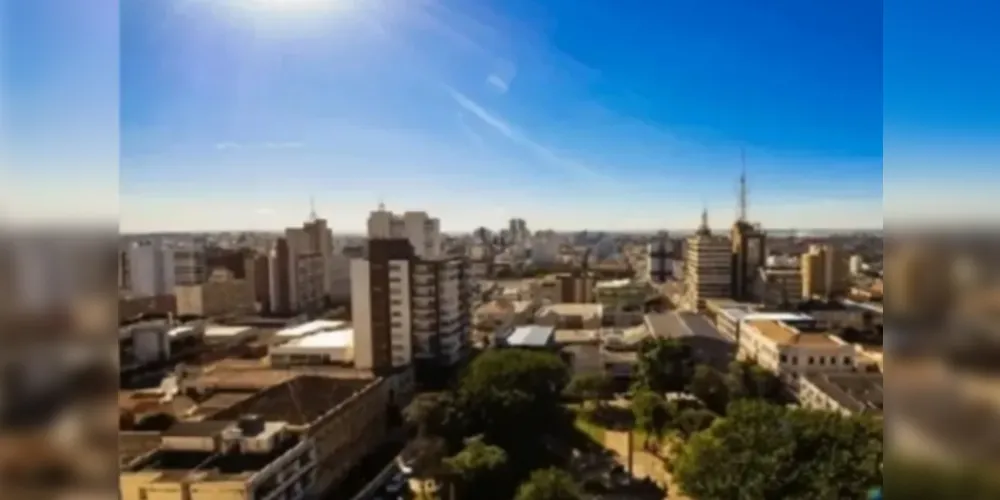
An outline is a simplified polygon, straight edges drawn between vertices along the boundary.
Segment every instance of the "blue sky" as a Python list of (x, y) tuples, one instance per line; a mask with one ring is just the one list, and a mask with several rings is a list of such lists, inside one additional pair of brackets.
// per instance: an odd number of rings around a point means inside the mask
[(446, 231), (501, 225), (508, 217), (525, 217), (532, 227), (642, 229), (693, 227), (704, 204), (720, 228), (734, 217), (741, 148), (747, 152), (752, 217), (771, 227), (873, 227), (889, 216), (981, 213), (989, 200), (983, 180), (1000, 180), (995, 162), (1000, 121), (1000, 84), (987, 63), (1000, 44), (988, 21), (999, 7), (925, 1), (887, 1), (883, 28), (882, 4), (868, 0), (833, 2), (711, 0), (658, 2), (410, 0), (284, 0), (195, 0), (124, 1), (120, 12), (109, 2), (4, 0), (1, 133), (3, 141), (6, 211), (19, 218), (120, 215), (122, 230), (266, 229), (296, 224), (308, 213), (310, 195), (336, 230), (357, 231), (380, 199), (395, 210), (424, 209), (441, 218)]

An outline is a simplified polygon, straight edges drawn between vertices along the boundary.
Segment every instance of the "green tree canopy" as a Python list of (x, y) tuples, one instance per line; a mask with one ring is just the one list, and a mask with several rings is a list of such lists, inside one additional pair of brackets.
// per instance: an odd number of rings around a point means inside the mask
[(450, 442), (462, 434), (465, 429), (464, 414), (456, 399), (451, 393), (444, 392), (426, 393), (417, 395), (403, 411), (404, 420), (416, 428), (418, 436), (423, 438), (438, 437), (444, 438)]
[(584, 498), (579, 486), (568, 472), (555, 468), (549, 468), (534, 471), (528, 480), (518, 488), (515, 500), (578, 500)]
[(647, 438), (654, 437), (658, 440), (663, 434), (664, 429), (671, 420), (670, 407), (662, 396), (652, 391), (642, 390), (634, 395), (631, 403), (631, 407), (635, 421), (635, 427), (645, 433)]
[(688, 439), (695, 434), (708, 428), (715, 422), (718, 417), (716, 413), (707, 409), (686, 409), (676, 414), (672, 422), (673, 426), (680, 434), (683, 438)]
[(882, 420), (866, 416), (846, 417), (833, 413), (788, 408), (757, 401), (742, 401), (731, 405), (726, 416), (704, 431), (694, 434), (679, 451), (673, 463), (674, 478), (688, 495), (701, 500), (755, 500), (773, 498), (800, 500), (862, 498), (873, 484), (882, 484)]
[(659, 337), (649, 337), (640, 342), (638, 350), (636, 383), (657, 393), (676, 392), (682, 391), (688, 384), (694, 371), (694, 359), (693, 352), (690, 346), (677, 340)]
[[(448, 471), (459, 484), (463, 491), (478, 491), (487, 492), (495, 489), (492, 484), (507, 462), (507, 454), (502, 448), (486, 443), (481, 435), (466, 439), (464, 448), (453, 456), (445, 459), (444, 463)], [(491, 496), (485, 493), (478, 496), (485, 498)]]
[(598, 402), (602, 399), (610, 396), (612, 392), (612, 381), (605, 373), (587, 373), (577, 375), (572, 378), (566, 388), (565, 393), (570, 396), (582, 399), (587, 401)]
[(777, 376), (756, 364), (749, 361), (735, 361), (730, 363), (727, 378), (729, 388), (730, 400), (745, 399), (756, 399), (776, 402), (783, 399), (783, 385)]
[(555, 353), (514, 349), (500, 349), (485, 351), (470, 364), (460, 382), (458, 393), (463, 408), (471, 419), (474, 429), (485, 434), (487, 439), (509, 450), (508, 445), (525, 439), (533, 433), (543, 433), (562, 413), (560, 396), (567, 383), (569, 376), (567, 365)]
[(726, 375), (708, 365), (697, 365), (688, 388), (689, 392), (703, 402), (706, 408), (718, 414), (724, 414), (730, 401), (731, 389)]

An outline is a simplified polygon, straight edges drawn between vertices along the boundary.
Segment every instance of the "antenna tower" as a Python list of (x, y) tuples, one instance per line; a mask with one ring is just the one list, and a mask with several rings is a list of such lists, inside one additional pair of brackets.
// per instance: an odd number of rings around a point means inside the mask
[(313, 196), (311, 196), (310, 199), (310, 216), (309, 214), (310, 221), (315, 221), (318, 219), (318, 215), (316, 211), (315, 200)]
[(745, 150), (741, 148), (741, 173), (739, 183), (739, 221), (744, 223), (747, 219), (748, 205), (747, 186), (746, 171)]

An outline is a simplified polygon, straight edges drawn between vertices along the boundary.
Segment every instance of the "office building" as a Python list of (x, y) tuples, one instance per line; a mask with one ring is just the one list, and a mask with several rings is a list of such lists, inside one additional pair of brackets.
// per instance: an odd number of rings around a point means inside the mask
[(321, 253), (313, 251), (315, 247), (311, 236), (307, 231), (295, 228), (286, 229), (284, 237), (277, 239), (270, 252), (267, 266), (269, 274), (269, 302), (272, 313), (288, 315), (319, 310), (323, 307), (326, 263)]
[(216, 268), (204, 283), (192, 285), (177, 285), (174, 289), (177, 313), (181, 315), (193, 315), (207, 317), (251, 315), (258, 312), (258, 305), (256, 301), (254, 281), (246, 278), (236, 278), (231, 270), (224, 268)]
[(818, 245), (811, 245), (809, 249), (800, 259), (800, 267), (802, 279), (802, 297), (806, 299), (817, 298), (825, 299), (845, 294), (849, 287), (849, 276), (847, 259), (842, 253), (830, 245)]
[(730, 241), (725, 236), (712, 235), (708, 222), (707, 210), (702, 213), (701, 225), (694, 235), (688, 238), (686, 244), (684, 285), (685, 289), (684, 307), (691, 310), (700, 310), (704, 308), (705, 300), (710, 299), (728, 298), (731, 293), (731, 274), (732, 258)]

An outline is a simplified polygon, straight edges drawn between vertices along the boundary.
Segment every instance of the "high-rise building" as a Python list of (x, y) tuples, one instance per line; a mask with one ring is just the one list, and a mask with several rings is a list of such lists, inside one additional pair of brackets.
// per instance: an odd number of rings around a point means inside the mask
[(729, 298), (732, 259), (730, 241), (726, 236), (712, 235), (708, 222), (707, 210), (702, 213), (702, 222), (697, 232), (686, 240), (685, 269), (684, 283), (685, 289), (685, 307), (696, 311), (704, 308), (706, 299)]
[(954, 275), (950, 260), (941, 252), (929, 247), (913, 245), (906, 245), (895, 249), (886, 255), (884, 271), (884, 282), (891, 291), (884, 298), (885, 309), (895, 318), (919, 319), (923, 320), (938, 319), (954, 302)]
[(391, 213), (379, 209), (369, 220), (369, 237), (366, 257), (351, 261), (351, 286), (352, 320), (355, 331), (355, 363), (359, 368), (379, 371), (400, 370), (412, 365), (419, 379), (450, 369), (460, 362), (467, 353), (470, 345), (471, 311), (471, 278), (468, 260), (463, 256), (448, 256), (441, 253), (439, 223), (422, 212), (409, 212), (401, 218), (393, 217)]
[(667, 232), (664, 231), (657, 234), (657, 235), (650, 244), (649, 251), (649, 260), (650, 278), (653, 283), (665, 283), (667, 279), (673, 276), (673, 266), (672, 264), (675, 259), (674, 245)]
[(748, 209), (747, 180), (744, 165), (744, 172), (740, 175), (739, 210), (738, 220), (733, 224), (731, 231), (732, 255), (730, 286), (731, 297), (737, 300), (746, 301), (753, 299), (755, 282), (760, 270), (766, 267), (767, 254), (766, 243), (766, 236), (759, 224), (751, 224), (748, 220)]
[(851, 255), (849, 262), (849, 271), (851, 275), (860, 275), (864, 268), (864, 261), (862, 255)]
[(811, 245), (809, 249), (800, 259), (800, 270), (802, 278), (802, 295), (803, 299), (818, 298), (829, 298), (845, 293), (849, 286), (849, 276), (847, 259), (843, 254), (830, 245)]
[(406, 212), (401, 215), (397, 215), (385, 209), (384, 205), (380, 205), (378, 209), (370, 214), (368, 221), (368, 238), (373, 239), (407, 239), (413, 247), (416, 255), (423, 258), (436, 257), (443, 253), (443, 242), (440, 227), (440, 221), (436, 218), (430, 218), (426, 212)]
[(280, 314), (291, 314), (321, 310), (324, 302), (327, 271), (327, 261), (321, 252), (316, 249), (320, 247), (315, 237), (316, 226), (309, 227), (308, 222), (304, 228), (287, 228), (284, 237), (278, 238), (270, 252), (268, 267), (270, 275), (270, 293), (269, 301), (272, 312)]

